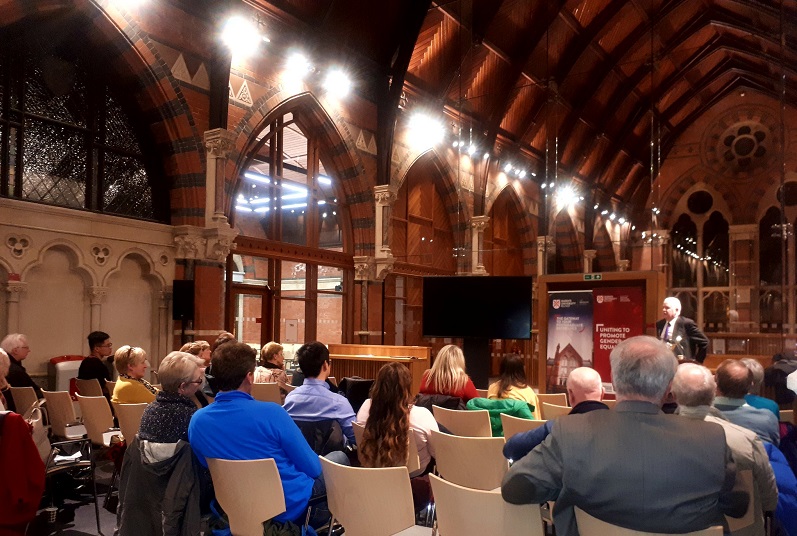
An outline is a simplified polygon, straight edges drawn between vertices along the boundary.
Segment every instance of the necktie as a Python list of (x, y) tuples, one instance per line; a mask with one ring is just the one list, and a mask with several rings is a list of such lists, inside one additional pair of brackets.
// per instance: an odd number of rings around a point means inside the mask
[(670, 341), (669, 340), (670, 324), (668, 321), (665, 326), (665, 328), (662, 340), (666, 342)]

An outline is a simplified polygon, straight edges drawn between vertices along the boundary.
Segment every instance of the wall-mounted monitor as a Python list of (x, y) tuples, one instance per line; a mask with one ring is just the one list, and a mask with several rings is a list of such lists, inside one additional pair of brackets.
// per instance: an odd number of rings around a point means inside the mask
[(532, 276), (430, 276), (423, 279), (423, 324), (422, 331), (424, 337), (450, 337), (500, 339), (530, 339), (532, 320)]

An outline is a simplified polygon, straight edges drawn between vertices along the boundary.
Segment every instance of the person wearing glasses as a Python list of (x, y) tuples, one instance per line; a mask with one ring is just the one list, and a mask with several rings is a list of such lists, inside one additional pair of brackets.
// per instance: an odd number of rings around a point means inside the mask
[(149, 365), (146, 354), (142, 348), (125, 345), (118, 349), (114, 355), (114, 363), (119, 374), (112, 396), (112, 402), (124, 404), (143, 403), (149, 403), (154, 401), (158, 390), (143, 378)]
[[(18, 333), (13, 333), (6, 336), (0, 343), (0, 347), (6, 352), (9, 357), (10, 362), (9, 371), (6, 377), (7, 384), (12, 387), (33, 387), (38, 398), (43, 398), (43, 394), (41, 388), (28, 374), (22, 362), (30, 353), (29, 343), (25, 335)], [(24, 412), (26, 408), (19, 408), (19, 412)], [(7, 401), (13, 407), (13, 401)]]
[(188, 441), (188, 427), (192, 416), (198, 409), (192, 397), (197, 391), (204, 380), (204, 360), (187, 352), (173, 351), (161, 361), (158, 371), (158, 377), (161, 382), (161, 389), (157, 394), (155, 400), (144, 410), (138, 436), (143, 440), (158, 443), (175, 443), (180, 440)]
[(110, 337), (107, 333), (100, 331), (93, 331), (87, 337), (90, 354), (82, 361), (78, 370), (77, 378), (83, 380), (94, 379), (98, 380), (105, 396), (110, 398), (110, 394), (107, 390), (105, 383), (112, 380), (111, 372), (106, 364), (112, 362), (113, 350), (113, 346), (111, 342)]

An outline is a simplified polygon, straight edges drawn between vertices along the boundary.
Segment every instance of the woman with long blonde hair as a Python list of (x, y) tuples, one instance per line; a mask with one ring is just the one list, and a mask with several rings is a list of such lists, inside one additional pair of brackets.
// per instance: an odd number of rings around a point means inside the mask
[(365, 424), (364, 436), (358, 447), (360, 459), (365, 467), (390, 467), (406, 465), (408, 451), (409, 433), (413, 433), (419, 457), (421, 469), (410, 475), (412, 477), (422, 473), (429, 464), (434, 454), (429, 440), (430, 430), (440, 430), (431, 412), (425, 408), (412, 405), (411, 376), (407, 368), (400, 363), (388, 363), (380, 369), (371, 391), (371, 397), (364, 402), (357, 415), (357, 422)]
[(439, 351), (431, 368), (424, 373), (420, 388), (421, 394), (438, 394), (459, 397), (465, 402), (479, 396), (473, 383), (465, 371), (465, 360), (461, 349), (454, 345), (446, 345)]

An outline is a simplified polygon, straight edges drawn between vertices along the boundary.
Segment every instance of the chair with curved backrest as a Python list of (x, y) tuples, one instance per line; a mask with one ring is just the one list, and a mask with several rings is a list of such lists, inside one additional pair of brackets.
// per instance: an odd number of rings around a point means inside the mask
[(569, 405), (566, 393), (547, 393), (543, 394), (537, 394), (537, 398), (539, 403), (541, 404), (545, 402), (556, 405), (567, 406)]
[(278, 384), (282, 390), (283, 390), (287, 393), (289, 393), (297, 388), (297, 387), (286, 383), (278, 382)]
[(98, 380), (94, 378), (90, 379), (80, 379), (76, 378), (75, 380), (77, 391), (81, 396), (104, 396), (101, 385)]
[(365, 400), (369, 398), (371, 388), (375, 380), (362, 378), (344, 377), (338, 385), (341, 393), (343, 393), (351, 405), (355, 414), (359, 411)]
[(488, 389), (476, 389), (476, 391), (481, 398), (487, 398), (488, 396)]
[[(575, 507), (575, 516), (580, 534), (592, 536), (667, 536), (663, 533), (656, 533), (632, 530), (617, 526), (598, 519), (594, 517), (577, 507)], [(722, 527), (717, 526), (702, 530), (676, 535), (671, 534), (668, 536), (722, 536), (723, 532)]]
[(782, 410), (781, 408), (780, 412), (780, 416), (779, 421), (782, 422), (790, 423), (794, 424), (794, 410)]
[(568, 406), (563, 406), (551, 404), (544, 402), (541, 405), (541, 414), (542, 418), (546, 420), (550, 420), (560, 416), (569, 414), (572, 408)]
[(437, 471), (444, 479), (466, 487), (484, 490), (491, 490), (500, 486), (503, 478), (509, 467), (507, 459), (503, 457), (504, 438), (498, 437), (469, 437), (453, 436), (432, 430), (430, 440), (434, 448)]
[(28, 386), (26, 387), (10, 387), (10, 393), (16, 408), (16, 412), (23, 416), (31, 406), (39, 400), (33, 387)]
[(345, 438), (341, 427), (337, 420), (331, 419), (326, 419), (319, 421), (304, 421), (294, 420), (311, 449), (316, 453), (323, 456), (331, 452), (344, 449), (345, 445)]
[(436, 421), (452, 433), (459, 436), (472, 437), (492, 437), (492, 432), (488, 410), (451, 410), (435, 405), (432, 410)]
[(505, 440), (507, 440), (516, 434), (532, 430), (544, 425), (548, 420), (532, 420), (515, 417), (505, 414), (501, 414), (501, 418), (503, 427)]
[(109, 395), (113, 395), (114, 389), (115, 389), (116, 381), (105, 381), (105, 386), (109, 394)]
[(617, 401), (616, 399), (605, 399), (601, 401), (610, 409), (612, 409), (616, 407)]
[(280, 388), (278, 383), (253, 383), (251, 394), (255, 400), (267, 402), (273, 402), (279, 405), (282, 405), (282, 400), (280, 392)]
[(113, 403), (114, 410), (118, 420), (121, 433), (128, 443), (135, 437), (139, 429), (143, 413), (148, 405), (147, 403), (125, 404)]
[(109, 446), (112, 433), (114, 427), (113, 418), (110, 407), (107, 400), (104, 396), (83, 396), (78, 393), (77, 397), (83, 416), (83, 423), (86, 428), (88, 436), (94, 446)]
[(544, 536), (540, 507), (536, 505), (513, 505), (503, 500), (500, 490), (480, 490), (464, 487), (442, 479), (434, 475), (429, 475), (435, 500), (438, 527), (441, 535), (472, 536), (480, 536), (488, 534), (506, 535), (511, 534), (523, 534), (529, 536)]
[(47, 413), (51, 429), (53, 435), (60, 438), (73, 439), (80, 438), (86, 435), (87, 431), (85, 427), (78, 421), (72, 399), (68, 391), (47, 391), (43, 391), (46, 402)]
[[(407, 461), (406, 466), (410, 474), (417, 472), (421, 469), (417, 445), (414, 432), (410, 428), (410, 432), (408, 435), (408, 440), (409, 444), (407, 454)], [(357, 445), (361, 446), (365, 428), (364, 424), (353, 422), (352, 425)], [(359, 448), (358, 450), (358, 459), (359, 457)]]
[(334, 521), (338, 522), (344, 527), (346, 536), (425, 535), (431, 534), (431, 528), (415, 526), (415, 515), (413, 510), (412, 493), (408, 473), (405, 467), (381, 468), (357, 468), (340, 465), (321, 457), (321, 463), (326, 485), (328, 506)]
[(242, 460), (228, 460), (209, 458), (207, 460), (217, 500), (229, 518), (231, 533), (237, 536), (262, 536), (264, 531), (263, 523), (285, 511), (286, 507), (282, 484), (276, 464), (273, 459)]

